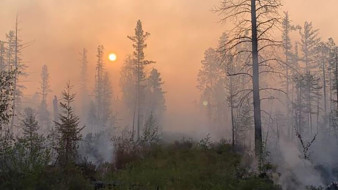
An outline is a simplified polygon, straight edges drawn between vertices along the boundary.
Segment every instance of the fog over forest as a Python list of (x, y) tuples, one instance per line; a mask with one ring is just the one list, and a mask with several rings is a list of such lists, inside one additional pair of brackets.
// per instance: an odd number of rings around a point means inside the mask
[(129, 0), (36, 0), (0, 0), (0, 189), (109, 189), (113, 187), (122, 189), (338, 189), (338, 47), (336, 43), (338, 37), (337, 2), (333, 0), (322, 1), (308, 0), (175, 0), (168, 1), (158, 0), (141, 1)]

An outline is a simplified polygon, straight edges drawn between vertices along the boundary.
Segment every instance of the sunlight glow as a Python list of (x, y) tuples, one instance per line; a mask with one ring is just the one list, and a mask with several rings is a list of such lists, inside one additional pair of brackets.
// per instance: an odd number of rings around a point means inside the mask
[(117, 60), (117, 57), (115, 53), (110, 53), (109, 56), (109, 60), (113, 62)]

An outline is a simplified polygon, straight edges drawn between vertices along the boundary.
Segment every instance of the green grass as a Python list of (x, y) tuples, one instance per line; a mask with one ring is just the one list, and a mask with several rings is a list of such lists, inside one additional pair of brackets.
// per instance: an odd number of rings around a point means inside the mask
[(156, 145), (149, 148), (144, 153), (125, 165), (123, 168), (110, 173), (106, 177), (106, 181), (118, 181), (119, 184), (117, 189), (138, 189), (146, 190), (150, 189), (173, 190), (178, 190), (182, 189), (187, 190), (239, 190), (269, 190), (280, 189), (267, 178), (260, 178), (253, 175), (249, 175), (247, 171), (240, 167), (241, 156), (232, 151), (230, 145), (224, 144), (213, 145), (210, 149), (203, 146), (194, 145), (192, 142), (176, 142), (175, 144), (167, 145)]

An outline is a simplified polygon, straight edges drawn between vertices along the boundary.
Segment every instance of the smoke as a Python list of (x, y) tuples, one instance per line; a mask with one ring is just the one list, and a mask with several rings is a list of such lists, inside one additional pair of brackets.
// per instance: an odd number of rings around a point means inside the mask
[(84, 138), (80, 145), (79, 150), (80, 156), (87, 161), (92, 163), (96, 165), (97, 166), (104, 163), (110, 163), (113, 161), (114, 149), (113, 143), (110, 136), (105, 132), (100, 132), (98, 133), (88, 133)]
[(277, 166), (277, 171), (279, 175), (278, 183), (282, 186), (283, 189), (288, 190), (296, 189), (301, 190), (311, 186), (316, 187), (324, 187), (337, 180), (337, 166), (338, 162), (337, 157), (337, 140), (331, 135), (320, 134), (318, 138), (310, 148), (310, 160), (306, 160), (302, 158), (302, 151), (296, 138), (290, 141), (284, 137), (280, 138), (279, 143), (274, 147), (270, 147), (269, 150), (271, 153), (272, 163)]
[(162, 126), (165, 136), (169, 138), (164, 140), (169, 141), (170, 138), (171, 141), (183, 138), (190, 138), (195, 140), (199, 140), (204, 138), (208, 135), (214, 140), (216, 141), (220, 139), (231, 139), (231, 132), (229, 122), (221, 126), (213, 126), (211, 122), (209, 122), (205, 113), (195, 103), (191, 103), (191, 105), (187, 103), (185, 106), (190, 108), (186, 109), (183, 108), (179, 110), (171, 111), (166, 112), (162, 124), (161, 128)]

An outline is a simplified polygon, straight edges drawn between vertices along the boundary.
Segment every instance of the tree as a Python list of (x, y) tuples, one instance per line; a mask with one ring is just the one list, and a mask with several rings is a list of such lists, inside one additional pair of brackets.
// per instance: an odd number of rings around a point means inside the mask
[(95, 86), (95, 90), (96, 116), (98, 121), (100, 121), (102, 119), (103, 109), (103, 95), (104, 97), (103, 90), (104, 71), (103, 53), (104, 47), (101, 45), (99, 45), (97, 49), (97, 63), (96, 67)]
[(136, 95), (137, 87), (136, 89), (137, 79), (136, 69), (135, 66), (134, 61), (129, 55), (125, 60), (120, 73), (120, 87), (122, 91), (122, 100), (126, 107), (128, 117), (132, 118), (131, 130), (131, 138), (134, 139), (135, 126), (136, 108), (137, 104), (136, 99)]
[(81, 54), (81, 78), (80, 76), (81, 82), (80, 80), (81, 86), (81, 92), (82, 116), (87, 116), (88, 112), (89, 100), (87, 82), (88, 84), (88, 64), (87, 53), (87, 49), (84, 48)]
[(42, 125), (45, 129), (46, 130), (48, 130), (50, 123), (50, 116), (47, 105), (47, 98), (49, 91), (50, 93), (49, 76), (47, 64), (42, 66), (41, 77), (41, 86), (40, 88), (42, 97), (39, 109), (39, 120)]
[[(305, 79), (311, 80), (311, 75), (314, 74), (316, 75), (318, 71), (317, 68), (320, 66), (317, 62), (318, 51), (317, 48), (321, 39), (318, 36), (318, 30), (313, 29), (312, 23), (306, 22), (304, 24), (303, 30), (300, 30), (301, 40), (301, 48), (303, 56), (301, 59), (304, 62), (305, 66), (305, 72), (306, 76), (309, 76)], [(307, 110), (308, 108), (307, 114), (308, 126), (312, 132), (313, 114), (313, 106), (311, 101), (313, 101), (311, 93), (311, 81), (307, 81), (307, 85), (305, 91), (305, 101), (307, 104)]]
[[(137, 137), (137, 140), (141, 139), (140, 138), (140, 128), (142, 125), (142, 119), (144, 99), (144, 82), (146, 77), (145, 74), (144, 67), (149, 64), (154, 63), (153, 61), (146, 60), (145, 58), (144, 49), (148, 46), (145, 42), (147, 38), (150, 34), (148, 32), (144, 32), (141, 21), (139, 20), (138, 19), (137, 23), (134, 36), (128, 36), (129, 39), (133, 42), (133, 46), (134, 50), (132, 59), (134, 64), (134, 66), (136, 73), (136, 102), (135, 109)], [(134, 130), (133, 133), (134, 135)]]
[(304, 25), (303, 30), (300, 30), (301, 42), (300, 44), (303, 55), (304, 56), (300, 59), (305, 63), (305, 71), (307, 72), (311, 72), (311, 70), (315, 69), (318, 67), (318, 63), (316, 61), (316, 57), (318, 54), (317, 48), (321, 39), (318, 36), (318, 30), (314, 29), (311, 22), (305, 22)]
[(14, 126), (16, 123), (16, 116), (19, 112), (22, 93), (21, 90), (22, 86), (20, 85), (19, 84), (19, 77), (25, 74), (24, 72), (25, 66), (22, 62), (20, 55), (21, 55), (21, 51), (23, 48), (23, 46), (19, 37), (18, 18), (16, 18), (15, 29), (14, 31), (10, 31), (7, 35), (6, 34), (8, 47), (7, 50), (7, 67), (9, 71), (13, 71), (14, 72), (13, 83), (13, 87), (14, 91), (13, 95), (12, 104), (13, 114), (11, 118), (11, 122), (10, 126), (12, 131), (14, 130)]
[(56, 128), (58, 133), (58, 143), (56, 147), (55, 147), (58, 155), (57, 160), (60, 165), (64, 167), (70, 165), (74, 164), (76, 160), (78, 155), (77, 151), (78, 147), (78, 142), (82, 137), (80, 133), (84, 127), (79, 127), (79, 117), (76, 116), (71, 105), (75, 98), (75, 94), (71, 94), (71, 86), (68, 82), (66, 88), (62, 94), (62, 100), (60, 103), (61, 112), (59, 116), (59, 121), (55, 121)]
[(285, 85), (286, 99), (285, 97), (287, 117), (288, 133), (289, 139), (291, 136), (291, 129), (292, 131), (291, 125), (292, 127), (290, 116), (292, 106), (291, 105), (290, 96), (292, 96), (291, 88), (292, 82), (291, 84), (290, 80), (292, 77), (292, 72), (298, 67), (294, 65), (294, 55), (292, 52), (292, 44), (290, 36), (290, 33), (295, 30), (301, 28), (298, 26), (293, 26), (291, 23), (288, 12), (284, 12), (284, 17), (282, 23), (282, 27), (283, 31), (282, 36), (282, 43), (284, 52), (284, 56), (283, 63), (284, 61), (285, 78)]
[(150, 73), (149, 78), (148, 76), (147, 93), (147, 97), (145, 97), (149, 100), (146, 102), (150, 105), (147, 105), (148, 109), (149, 109), (151, 114), (149, 115), (154, 115), (154, 117), (158, 120), (160, 120), (162, 116), (164, 111), (166, 110), (165, 99), (165, 92), (163, 91), (163, 87), (162, 87), (164, 83), (162, 80), (161, 76), (157, 69), (153, 68)]
[(12, 149), (14, 142), (13, 134), (10, 127), (10, 123), (13, 112), (12, 108), (13, 88), (12, 89), (14, 75), (13, 71), (1, 70), (0, 73), (0, 171), (5, 174), (13, 166), (11, 162), (12, 158), (11, 157), (12, 153)]
[(137, 81), (136, 73), (136, 69), (135, 69), (133, 60), (129, 55), (125, 60), (120, 73), (120, 87), (122, 91), (123, 96), (122, 96), (124, 104), (125, 104), (127, 108), (130, 112), (133, 117), (134, 114), (132, 113), (136, 110), (134, 108), (136, 104), (136, 79)]
[(322, 80), (321, 81), (323, 92), (322, 90), (323, 104), (323, 111), (324, 113), (323, 117), (324, 123), (323, 128), (326, 128), (328, 123), (328, 119), (327, 104), (328, 104), (327, 97), (327, 86), (328, 72), (327, 70), (329, 62), (329, 51), (330, 53), (329, 46), (329, 41), (328, 43), (320, 42), (317, 48), (318, 54), (317, 52), (318, 57), (317, 60), (319, 64), (319, 67), (321, 71), (320, 76)]
[[(250, 84), (252, 77), (252, 75), (248, 73), (244, 74), (242, 69), (246, 69), (246, 65), (250, 64), (249, 56), (250, 58), (250, 52), (247, 52), (249, 44), (239, 44), (236, 48), (236, 52), (242, 52), (235, 56), (231, 54), (228, 50), (229, 47), (226, 46), (228, 42), (228, 35), (224, 33), (219, 41), (219, 45), (218, 50), (220, 54), (223, 72), (226, 74), (225, 87), (227, 91), (226, 96), (227, 103), (230, 108), (230, 112), (232, 129), (232, 146), (238, 145), (242, 145), (242, 147), (246, 147), (248, 144), (250, 148), (251, 147), (250, 136), (251, 138), (250, 129), (253, 125), (253, 120), (251, 112), (251, 106), (252, 102), (250, 100), (251, 88)], [(248, 139), (248, 143), (243, 140), (241, 141), (240, 139)]]
[[(313, 120), (309, 120), (305, 121), (303, 117), (314, 114), (319, 110), (316, 109), (317, 105), (317, 101), (320, 97), (321, 96), (320, 92), (321, 88), (320, 83), (319, 85), (320, 78), (315, 75), (308, 72), (304, 73), (306, 74), (301, 74), (295, 75), (294, 80), (296, 84), (296, 91), (297, 97), (295, 102), (294, 103), (294, 108), (296, 111), (296, 123), (298, 127), (299, 128), (296, 128), (297, 133), (302, 134), (307, 131), (307, 134), (313, 134), (312, 121)], [(305, 122), (308, 125), (304, 125)], [(307, 126), (306, 128), (304, 127)]]
[(106, 127), (109, 126), (113, 125), (113, 117), (112, 104), (113, 98), (112, 100), (113, 95), (113, 91), (111, 82), (109, 76), (108, 72), (105, 72), (103, 82), (103, 108), (102, 123), (103, 123), (102, 125)]
[(45, 138), (41, 135), (38, 133), (39, 127), (38, 122), (36, 119), (36, 115), (33, 110), (34, 109), (28, 108), (27, 107), (24, 111), (24, 119), (20, 122), (22, 122), (23, 132), (23, 136), (19, 138), (19, 142), (18, 142), (25, 150), (27, 157), (28, 165), (25, 167), (30, 168), (35, 168), (47, 165), (49, 160), (49, 149), (45, 146), (44, 141), (45, 143)]
[(159, 141), (159, 128), (158, 123), (155, 117), (154, 117), (152, 113), (150, 113), (150, 115), (146, 121), (145, 124), (145, 128), (143, 132), (142, 141), (145, 143), (155, 143)]
[(36, 117), (34, 111), (30, 108), (26, 108), (25, 111), (25, 116), (23, 120), (22, 119), (23, 133), (23, 137), (29, 142), (28, 145), (29, 149), (32, 151), (33, 148), (35, 143), (34, 144), (34, 140), (36, 140), (39, 135), (38, 134), (38, 128), (39, 130), (38, 122), (36, 119)]
[[(227, 44), (224, 45), (228, 46), (228, 51), (234, 50), (239, 44), (246, 43), (251, 43), (251, 50), (236, 52), (232, 55), (237, 55), (246, 52), (251, 52), (252, 65), (250, 65), (252, 70), (252, 82), (253, 104), (254, 115), (255, 135), (255, 151), (260, 163), (261, 163), (263, 150), (262, 133), (261, 108), (260, 85), (260, 73), (261, 75), (260, 67), (269, 67), (268, 62), (276, 59), (274, 58), (262, 58), (263, 51), (276, 45), (276, 41), (270, 38), (269, 37), (269, 32), (275, 27), (279, 20), (278, 14), (278, 10), (281, 6), (280, 0), (259, 1), (261, 0), (224, 0), (218, 10), (223, 15), (222, 20), (227, 21), (231, 18), (234, 22), (235, 27), (232, 31), (234, 32)], [(248, 31), (250, 31), (252, 35), (249, 35)]]
[(53, 117), (54, 121), (57, 121), (58, 120), (59, 112), (58, 106), (59, 108), (58, 104), (58, 100), (57, 96), (54, 96), (53, 103), (53, 113), (54, 119)]
[(95, 91), (94, 89), (95, 98), (94, 102), (90, 105), (89, 114), (89, 118), (90, 122), (96, 131), (97, 129), (101, 130), (106, 128), (112, 121), (112, 112), (111, 108), (112, 102), (112, 88), (108, 73), (104, 70), (103, 53), (104, 47), (101, 45), (98, 46), (97, 59), (96, 71), (95, 80)]
[[(52, 126), (48, 132), (47, 140), (48, 140), (49, 147), (56, 147), (57, 143), (58, 132), (55, 126), (56, 125), (52, 125)], [(59, 104), (57, 96), (54, 96), (53, 103), (53, 119), (54, 123), (58, 121), (59, 121)], [(50, 153), (53, 160), (56, 159), (57, 155), (56, 150), (52, 148)]]
[(0, 41), (0, 71), (4, 71), (6, 67), (5, 56), (5, 43), (4, 41)]
[(331, 129), (332, 125), (332, 119), (334, 107), (334, 102), (332, 102), (333, 98), (333, 87), (334, 77), (335, 59), (335, 45), (336, 47), (334, 40), (331, 38), (329, 38), (327, 43), (326, 44), (328, 53), (327, 62), (328, 80), (328, 90), (329, 94), (328, 99), (329, 106), (328, 121), (329, 129)]
[(49, 153), (49, 148), (46, 147), (44, 143), (45, 138), (41, 135), (38, 134), (38, 124), (36, 120), (36, 116), (31, 108), (26, 108), (24, 111), (24, 117), (21, 121), (19, 126), (20, 126), (23, 132), (21, 136), (14, 138), (12, 134), (8, 131), (5, 135), (0, 137), (0, 167), (1, 183), (0, 188), (9, 189), (20, 189), (24, 188), (22, 184), (18, 183), (18, 179), (23, 181), (28, 180), (37, 181), (46, 167), (50, 160)]
[(5, 71), (0, 71), (0, 131), (8, 131), (9, 129), (10, 128), (5, 129), (5, 127), (9, 124), (11, 117), (13, 113), (12, 106), (12, 102), (13, 94), (14, 92), (12, 87), (13, 83), (14, 72), (12, 70), (11, 72)]
[(225, 99), (226, 101), (225, 95), (226, 97), (225, 86), (225, 78), (224, 71), (225, 71), (222, 67), (222, 60), (219, 53), (214, 49), (210, 48), (205, 51), (204, 56), (204, 60), (201, 61), (203, 67), (199, 70), (197, 79), (198, 81), (198, 87), (201, 92), (201, 104), (206, 107), (207, 114), (210, 124), (214, 125), (218, 128), (224, 124), (224, 120), (226, 104)]
[(333, 129), (334, 129), (335, 133), (337, 133), (338, 119), (338, 49), (335, 43), (334, 43), (333, 39), (330, 39), (329, 42), (329, 47), (330, 51), (329, 56), (330, 74), (331, 88), (330, 87), (332, 95), (330, 95), (331, 103), (330, 124)]
[[(247, 64), (247, 60), (243, 57), (247, 57), (247, 55), (243, 54), (234, 57), (231, 53), (227, 51), (228, 34), (223, 33), (219, 40), (218, 52), (219, 54), (221, 69), (220, 77), (220, 81), (224, 81), (223, 82), (222, 86), (216, 88), (222, 98), (219, 103), (223, 108), (224, 110), (218, 109), (218, 111), (225, 115), (226, 110), (224, 108), (225, 107), (223, 101), (226, 100), (229, 108), (230, 108), (231, 127), (232, 139), (232, 147), (234, 148), (236, 143), (236, 139), (243, 139), (247, 137), (239, 137), (240, 133), (245, 131), (246, 127), (253, 126), (246, 122), (251, 119), (250, 115), (244, 115), (240, 114), (245, 107), (242, 102), (247, 102), (248, 97), (244, 96), (239, 97), (237, 96), (238, 92), (245, 89), (246, 87), (244, 83), (247, 77), (246, 75), (237, 75), (243, 65)], [(245, 50), (244, 45), (236, 47), (238, 51)], [(223, 99), (225, 95), (226, 99)], [(246, 145), (243, 142), (242, 145)], [(224, 88), (226, 91), (225, 93)], [(240, 144), (240, 142), (237, 143)]]

